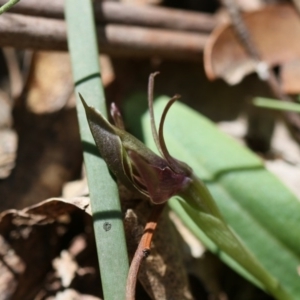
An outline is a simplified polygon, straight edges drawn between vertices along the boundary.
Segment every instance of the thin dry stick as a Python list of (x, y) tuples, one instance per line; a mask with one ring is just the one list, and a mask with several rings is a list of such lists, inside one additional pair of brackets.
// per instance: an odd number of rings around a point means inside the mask
[[(246, 25), (236, 4), (234, 0), (221, 0), (222, 4), (226, 7), (231, 18), (232, 23), (238, 37), (243, 45), (245, 49), (252, 58), (256, 63), (256, 70), (258, 75), (261, 80), (266, 82), (274, 96), (279, 99), (283, 101), (290, 102), (294, 102), (291, 98), (283, 92), (275, 74), (272, 69), (269, 68), (268, 64), (264, 62), (256, 46)], [(282, 112), (283, 116), (287, 125), (296, 141), (300, 144), (300, 117), (298, 113), (292, 112)]]
[(140, 266), (142, 262), (150, 253), (151, 243), (157, 224), (159, 218), (166, 204), (161, 205), (157, 205), (153, 206), (151, 213), (144, 229), (143, 235), (140, 241), (131, 263), (128, 275), (126, 287), (126, 300), (135, 300), (135, 294), (137, 278), (138, 273)]
[[(101, 24), (106, 23), (113, 23), (161, 28), (198, 32), (211, 32), (217, 24), (216, 18), (211, 14), (159, 7), (145, 5), (130, 5), (112, 1), (94, 1), (94, 7), (96, 22)], [(25, 0), (27, 1), (22, 1), (12, 8), (11, 12), (34, 16), (62, 19), (64, 18), (64, 0)], [(0, 0), (0, 4), (5, 3), (6, 0)]]
[[(118, 56), (152, 57), (154, 55), (162, 58), (201, 61), (203, 48), (209, 35), (196, 33), (171, 30), (122, 25), (113, 24), (109, 24), (104, 26), (97, 26), (98, 42), (102, 53)], [(66, 31), (65, 22), (62, 20), (27, 16), (16, 14), (6, 13), (0, 17), (0, 46), (9, 46), (21, 49), (28, 48), (39, 50), (67, 50)]]

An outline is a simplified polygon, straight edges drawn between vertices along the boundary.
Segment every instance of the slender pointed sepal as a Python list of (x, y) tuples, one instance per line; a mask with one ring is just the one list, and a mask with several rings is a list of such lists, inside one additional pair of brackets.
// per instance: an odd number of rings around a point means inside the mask
[(98, 149), (102, 157), (106, 162), (109, 168), (114, 174), (122, 183), (128, 187), (132, 186), (130, 178), (130, 174), (125, 171), (130, 172), (131, 168), (128, 164), (128, 160), (124, 157), (126, 156), (126, 152), (123, 147), (122, 142), (120, 138), (117, 134), (114, 128), (95, 108), (88, 106), (80, 93), (79, 95), (80, 97), (86, 112), (88, 123)]

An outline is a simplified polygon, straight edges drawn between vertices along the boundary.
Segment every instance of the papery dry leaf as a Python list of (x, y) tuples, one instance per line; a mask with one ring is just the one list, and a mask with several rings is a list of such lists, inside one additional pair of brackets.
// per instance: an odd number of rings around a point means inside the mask
[[(56, 198), (50, 199), (28, 208), (19, 211), (15, 210), (4, 211), (0, 216), (0, 291), (1, 299), (20, 299), (24, 300), (45, 299), (48, 294), (54, 295), (66, 288), (78, 289), (78, 294), (94, 297), (101, 294), (99, 282), (100, 281), (92, 223), (92, 219), (90, 215), (89, 198), (81, 197), (68, 200)], [(53, 263), (56, 269), (51, 269)]]
[[(252, 39), (262, 58), (266, 62), (271, 66), (281, 65), (292, 60), (300, 58), (300, 40), (296, 37), (300, 36), (300, 19), (298, 13), (292, 5), (286, 4), (267, 6), (261, 10), (254, 12), (244, 14), (244, 21), (251, 35)], [(219, 77), (224, 79), (228, 84), (238, 84), (246, 75), (255, 71), (256, 64), (244, 49), (236, 35), (233, 28), (229, 23), (218, 27), (214, 30), (209, 39), (204, 50), (204, 61), (206, 73), (209, 79), (213, 80)]]
[[(52, 218), (56, 219), (61, 216), (74, 211), (78, 209), (82, 210), (90, 215), (91, 215), (90, 203), (88, 197), (75, 197), (70, 199), (54, 198), (48, 199), (30, 207), (20, 211), (23, 212), (35, 215), (42, 215), (46, 219)], [(5, 212), (0, 215), (0, 219), (1, 217)]]
[[(2, 259), (6, 264), (0, 262), (0, 295), (8, 295), (6, 299), (20, 299), (24, 300), (39, 299), (69, 299), (69, 295), (74, 295), (75, 299), (85, 299), (82, 297), (95, 297), (99, 295), (99, 274), (89, 201), (87, 197), (77, 197), (79, 198), (65, 199), (53, 198), (19, 211), (15, 210), (9, 210), (0, 214), (0, 244)], [(157, 299), (192, 299), (190, 292), (179, 245), (174, 234), (174, 229), (165, 215), (160, 222), (158, 231), (154, 237), (152, 253), (143, 264), (139, 278), (147, 290)], [(127, 217), (126, 232), (132, 247), (131, 251), (135, 251), (136, 243), (139, 239), (142, 231), (141, 220), (137, 219), (135, 213), (130, 213)], [(149, 210), (149, 203), (143, 201), (135, 208), (135, 212), (144, 220)], [(9, 263), (9, 268), (5, 267)]]

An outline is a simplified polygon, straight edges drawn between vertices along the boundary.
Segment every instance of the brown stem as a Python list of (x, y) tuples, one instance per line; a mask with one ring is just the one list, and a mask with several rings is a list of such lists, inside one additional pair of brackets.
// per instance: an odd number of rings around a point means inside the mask
[(157, 205), (153, 206), (151, 213), (147, 221), (143, 234), (133, 258), (130, 267), (127, 280), (126, 289), (126, 300), (135, 300), (135, 294), (137, 278), (139, 269), (143, 259), (147, 257), (150, 253), (151, 243), (157, 224), (159, 218), (166, 204), (161, 205)]
[[(123, 4), (119, 2), (107, 1), (109, 2), (94, 1), (94, 7), (96, 22), (101, 24), (106, 23), (115, 23), (131, 25), (136, 25), (150, 27), (164, 28), (197, 32), (211, 32), (217, 24), (216, 20), (213, 15), (202, 13), (190, 12), (182, 10), (158, 7), (152, 6)], [(21, 1), (10, 10), (10, 12), (34, 16), (60, 19), (64, 18), (64, 0), (53, 0), (49, 1), (43, 0), (27, 0), (25, 1)], [(8, 1), (6, 0), (0, 0), (0, 5)]]
[[(201, 61), (202, 57), (201, 53), (208, 36), (206, 35), (187, 32), (171, 31), (172, 30), (149, 29), (140, 27), (111, 24), (110, 25), (98, 26), (97, 29), (99, 47), (102, 53), (118, 56), (124, 56), (147, 57), (157, 56), (162, 58)], [(66, 29), (66, 23), (62, 20), (42, 18), (6, 13), (0, 17), (0, 46), (9, 46), (22, 49), (27, 48), (38, 50), (67, 50)]]

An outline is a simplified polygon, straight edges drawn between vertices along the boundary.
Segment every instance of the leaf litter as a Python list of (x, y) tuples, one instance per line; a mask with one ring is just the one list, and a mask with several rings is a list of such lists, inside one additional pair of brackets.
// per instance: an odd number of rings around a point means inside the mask
[[(58, 185), (59, 189), (50, 188), (46, 195), (39, 190), (45, 190), (45, 181), (48, 185), (54, 175), (59, 173), (55, 165), (59, 165), (70, 154), (77, 151), (78, 144), (69, 148), (66, 146), (77, 139), (74, 134), (62, 147), (67, 147), (63, 158), (51, 167), (50, 161), (58, 157), (63, 148), (55, 149), (56, 145), (70, 135), (68, 124), (75, 125), (72, 117), (64, 117), (65, 110), (72, 101), (66, 99), (55, 107), (47, 92), (54, 86), (52, 81), (39, 95), (40, 101), (27, 100), (26, 107), (41, 114), (40, 120), (30, 123), (22, 133), (32, 131), (33, 135), (31, 141), (51, 138), (45, 147), (51, 149), (52, 156), (46, 152), (45, 159), (37, 162), (34, 154), (31, 158), (29, 148), (25, 157), (19, 161), (28, 173), (28, 177), (35, 175), (31, 181), (31, 191), (19, 207), (30, 207), (20, 210), (9, 210), (1, 214), (0, 229), (4, 253), (0, 270), (6, 274), (3, 278), (3, 295), (9, 295), (7, 299), (39, 299), (101, 299), (100, 277), (97, 265), (91, 219), (88, 214), (89, 206), (81, 205), (88, 202), (88, 198), (78, 196), (89, 194), (84, 179), (76, 183), (70, 181), (64, 189), (64, 197), (75, 197), (71, 200), (57, 199), (50, 199), (33, 206), (29, 206), (54, 194), (60, 195), (62, 185), (78, 176), (82, 161), (75, 154), (64, 167), (67, 171), (71, 161), (77, 161), (76, 176), (73, 171), (67, 176), (53, 182), (53, 187)], [(175, 292), (178, 281), (170, 281), (176, 270), (184, 273), (177, 278), (184, 278), (179, 292), (189, 297), (187, 290), (188, 281), (185, 267), (189, 274), (193, 273), (205, 283), (203, 298), (207, 296), (207, 290), (220, 299), (226, 299), (224, 288), (224, 279), (219, 279), (224, 273), (227, 277), (228, 271), (224, 272), (224, 267), (216, 258), (212, 258), (202, 249), (200, 256), (191, 258), (188, 241), (181, 242), (181, 238), (176, 232), (166, 215), (161, 223), (168, 229), (159, 229), (162, 233), (154, 240), (153, 253), (145, 263), (139, 279), (146, 290), (160, 300), (166, 298), (166, 293)], [(215, 103), (211, 100), (218, 98), (212, 96), (216, 90), (212, 85), (204, 89), (204, 94), (199, 95), (198, 88), (194, 91), (189, 82), (196, 79), (205, 83), (204, 79), (198, 77), (202, 67), (164, 62), (160, 65), (165, 78), (172, 75), (172, 85), (169, 80), (162, 80), (160, 93), (166, 86), (170, 93), (174, 91), (174, 86), (184, 86), (180, 91), (191, 104), (208, 113), (216, 114), (216, 119), (224, 117), (224, 110), (238, 107), (232, 104), (214, 112)], [(134, 195), (121, 187), (124, 200), (123, 207), (127, 238), (133, 252), (141, 233), (149, 207), (144, 203), (137, 201)], [(128, 64), (123, 83), (114, 79), (120, 75), (111, 70), (107, 80), (109, 86), (112, 83), (121, 86), (121, 91), (128, 81), (133, 81), (136, 86), (147, 79), (132, 69), (132, 63), (141, 66), (147, 77), (154, 65), (142, 61), (126, 62), (115, 60), (112, 66)], [(57, 126), (58, 131), (65, 129), (65, 133), (52, 141), (53, 132), (46, 131), (35, 133), (40, 126), (48, 127)], [(188, 83), (182, 82), (182, 68), (191, 75), (187, 77)], [(16, 188), (19, 192), (15, 199), (22, 199), (26, 191)], [(40, 152), (41, 148), (39, 143), (31, 145), (36, 153)], [(168, 245), (160, 241), (160, 236), (169, 236)], [(24, 111), (23, 106), (15, 119), (20, 119)], [(41, 163), (41, 169), (35, 169), (34, 163)], [(60, 125), (56, 123), (60, 118), (67, 118)], [(10, 185), (16, 187), (21, 176)], [(34, 114), (28, 114), (25, 119), (35, 118)], [(206, 270), (212, 270), (216, 273), (212, 277)], [(224, 87), (216, 89), (224, 95)], [(23, 127), (26, 122), (17, 124), (17, 128)], [(173, 249), (176, 244), (185, 249)], [(12, 270), (4, 266), (7, 260)], [(213, 261), (211, 265), (204, 265), (211, 260)], [(179, 254), (180, 260), (173, 262)], [(24, 165), (24, 159), (31, 161)], [(47, 119), (51, 114), (56, 117)], [(116, 97), (120, 96), (117, 88)], [(19, 152), (25, 152), (22, 147)], [(14, 207), (11, 203), (8, 207)], [(36, 273), (34, 267), (39, 270)], [(196, 281), (199, 289), (199, 281)]]

